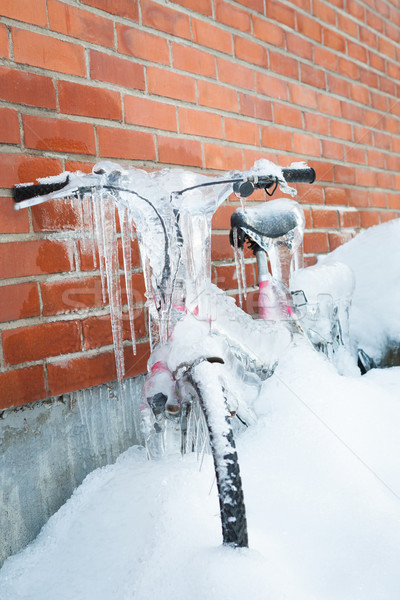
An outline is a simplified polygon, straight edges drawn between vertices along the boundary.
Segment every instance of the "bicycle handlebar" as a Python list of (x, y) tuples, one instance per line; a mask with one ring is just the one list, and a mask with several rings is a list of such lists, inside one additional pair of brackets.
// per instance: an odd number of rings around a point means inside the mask
[[(65, 179), (60, 180), (60, 176), (49, 177), (44, 181), (37, 184), (20, 184), (13, 187), (13, 198), (16, 204), (15, 209), (23, 208), (36, 205), (51, 199), (63, 198), (69, 195), (90, 193), (94, 189), (107, 188), (112, 190), (113, 186), (108, 184), (107, 175), (103, 172), (95, 174), (65, 174)], [(178, 191), (178, 195), (199, 187), (233, 183), (233, 190), (244, 197), (251, 195), (255, 188), (267, 188), (279, 183), (279, 179), (274, 175), (267, 175), (238, 178), (227, 180), (215, 180)], [(282, 168), (283, 178), (289, 183), (297, 182), (314, 183), (316, 176), (315, 170), (309, 167), (297, 168)]]

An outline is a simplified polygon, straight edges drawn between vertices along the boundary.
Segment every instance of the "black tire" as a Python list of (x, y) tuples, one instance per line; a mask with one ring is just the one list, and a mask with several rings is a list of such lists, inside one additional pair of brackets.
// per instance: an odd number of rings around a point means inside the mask
[[(216, 387), (208, 384), (215, 379), (215, 370), (218, 366), (205, 361), (193, 367), (186, 375), (186, 379), (194, 390), (190, 411), (201, 410), (208, 430), (210, 447), (213, 457), (219, 500), (223, 540), (223, 544), (235, 547), (248, 547), (248, 537), (245, 505), (237, 453), (230, 421), (231, 417), (226, 400), (226, 394), (220, 382), (216, 393)], [(196, 450), (194, 442), (191, 449)]]

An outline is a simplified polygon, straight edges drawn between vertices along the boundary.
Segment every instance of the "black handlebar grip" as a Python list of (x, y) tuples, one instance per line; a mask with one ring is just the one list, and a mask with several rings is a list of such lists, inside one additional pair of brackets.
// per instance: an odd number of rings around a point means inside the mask
[(66, 186), (69, 181), (68, 175), (64, 181), (59, 181), (52, 183), (21, 185), (14, 186), (13, 191), (13, 198), (16, 203), (38, 196), (43, 196), (56, 191), (60, 190)]
[(292, 168), (282, 168), (283, 175), (285, 179), (288, 183), (293, 182), (299, 182), (310, 183), (310, 184), (314, 182), (316, 178), (316, 174), (314, 169), (310, 167), (304, 168)]

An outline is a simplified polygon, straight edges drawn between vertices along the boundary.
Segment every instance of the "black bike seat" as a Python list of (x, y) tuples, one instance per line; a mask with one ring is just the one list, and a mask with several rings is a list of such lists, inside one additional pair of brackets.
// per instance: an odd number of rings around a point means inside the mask
[(247, 208), (244, 210), (238, 209), (231, 215), (231, 227), (241, 229), (251, 237), (253, 233), (260, 237), (270, 238), (275, 239), (284, 236), (297, 227), (300, 223), (298, 207), (297, 203), (288, 199), (278, 199), (263, 204), (259, 206)]

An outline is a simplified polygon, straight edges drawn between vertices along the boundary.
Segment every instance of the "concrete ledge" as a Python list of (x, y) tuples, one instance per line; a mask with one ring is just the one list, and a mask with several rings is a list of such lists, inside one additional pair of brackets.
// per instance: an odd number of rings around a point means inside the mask
[(104, 385), (47, 400), (0, 412), (0, 566), (8, 556), (17, 552), (35, 538), (44, 524), (72, 494), (88, 473), (99, 467), (112, 463), (124, 450), (140, 441), (139, 418), (139, 401), (143, 380), (141, 376), (126, 382), (124, 399), (119, 398), (118, 383)]

